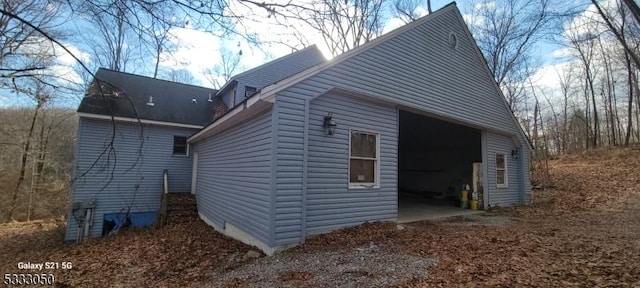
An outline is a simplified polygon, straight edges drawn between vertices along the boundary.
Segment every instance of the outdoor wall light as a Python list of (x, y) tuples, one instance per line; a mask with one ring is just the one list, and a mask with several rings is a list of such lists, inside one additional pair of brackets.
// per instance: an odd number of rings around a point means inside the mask
[(511, 155), (513, 159), (518, 159), (519, 157), (519, 150), (517, 149), (515, 149), (511, 151)]
[(329, 112), (327, 116), (324, 117), (323, 126), (325, 135), (334, 135), (337, 125), (335, 121), (333, 121), (331, 112)]

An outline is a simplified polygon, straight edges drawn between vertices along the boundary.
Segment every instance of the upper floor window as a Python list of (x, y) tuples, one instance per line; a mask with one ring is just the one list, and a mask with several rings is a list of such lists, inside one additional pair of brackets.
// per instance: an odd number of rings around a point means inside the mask
[(252, 96), (257, 92), (257, 88), (256, 87), (246, 86), (245, 87), (245, 97), (247, 98)]
[(350, 188), (371, 188), (378, 187), (379, 183), (379, 134), (377, 133), (367, 132), (352, 130), (350, 134), (349, 172), (349, 184)]
[(183, 136), (174, 136), (173, 151), (173, 155), (180, 156), (184, 156), (188, 155), (188, 150), (187, 137)]
[(496, 154), (496, 181), (497, 187), (508, 187), (507, 176), (507, 164), (505, 156), (505, 154)]

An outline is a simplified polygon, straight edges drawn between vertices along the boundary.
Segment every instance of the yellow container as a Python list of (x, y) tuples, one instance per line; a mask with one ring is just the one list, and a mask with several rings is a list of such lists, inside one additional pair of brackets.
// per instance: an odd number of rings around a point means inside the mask
[(470, 199), (468, 197), (468, 192), (470, 191), (466, 190), (461, 190), (461, 200), (466, 200)]
[(470, 209), (473, 210), (477, 210), (478, 208), (478, 200), (471, 200), (470, 203)]

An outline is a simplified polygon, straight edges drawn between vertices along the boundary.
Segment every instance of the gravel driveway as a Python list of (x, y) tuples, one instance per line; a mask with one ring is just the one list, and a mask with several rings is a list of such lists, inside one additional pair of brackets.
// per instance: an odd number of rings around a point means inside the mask
[(371, 244), (354, 248), (347, 248), (334, 251), (301, 252), (289, 251), (270, 257), (259, 258), (250, 263), (236, 269), (225, 272), (216, 273), (212, 275), (215, 280), (209, 287), (247, 286), (252, 287), (298, 287), (302, 286), (317, 287), (387, 287), (391, 285), (403, 283), (412, 279), (427, 277), (427, 267), (435, 263), (435, 259), (423, 258), (395, 251), (387, 247)]

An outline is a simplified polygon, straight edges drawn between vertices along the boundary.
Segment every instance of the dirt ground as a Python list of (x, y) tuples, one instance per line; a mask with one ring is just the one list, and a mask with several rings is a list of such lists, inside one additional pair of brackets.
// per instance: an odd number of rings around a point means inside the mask
[[(305, 244), (272, 257), (265, 257), (243, 244), (220, 235), (201, 221), (168, 225), (161, 229), (146, 229), (123, 231), (112, 237), (92, 240), (82, 245), (62, 245), (63, 223), (54, 220), (0, 225), (0, 273), (50, 273), (55, 275), (58, 287), (138, 287), (143, 286), (166, 287), (363, 287), (640, 287), (640, 148), (589, 151), (578, 155), (565, 156), (550, 163), (554, 189), (535, 190), (533, 204), (523, 207), (503, 208), (472, 217), (420, 222), (404, 225), (400, 229), (393, 223), (371, 223), (311, 238)], [(72, 262), (72, 270), (17, 270), (17, 262), (47, 262)]]

